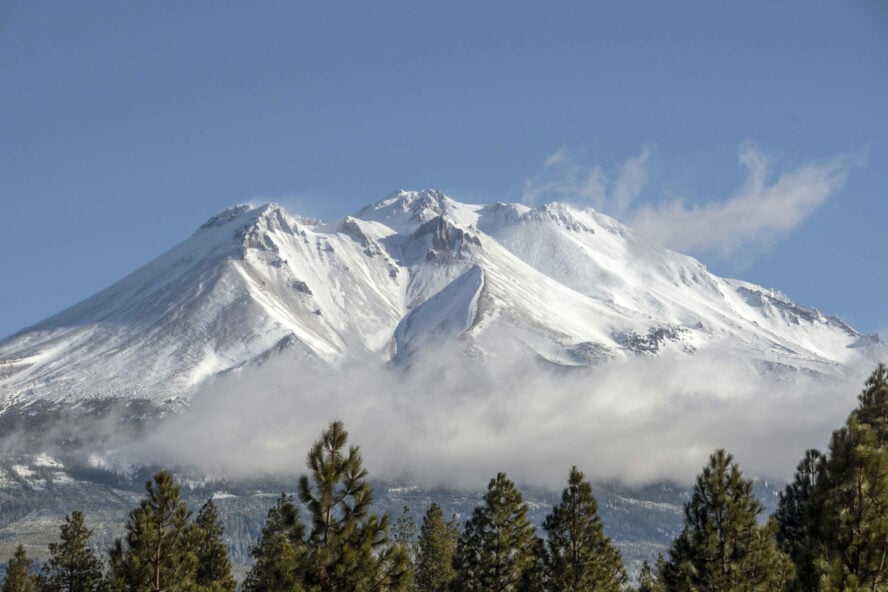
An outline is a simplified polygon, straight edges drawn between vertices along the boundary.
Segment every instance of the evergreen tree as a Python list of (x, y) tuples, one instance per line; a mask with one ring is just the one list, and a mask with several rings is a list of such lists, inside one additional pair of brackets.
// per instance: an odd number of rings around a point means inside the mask
[(816, 590), (819, 578), (814, 562), (816, 550), (811, 527), (811, 497), (815, 486), (820, 465), (823, 461), (823, 455), (817, 450), (811, 449), (806, 451), (804, 458), (797, 467), (794, 479), (780, 495), (779, 505), (775, 517), (778, 526), (777, 531), (778, 546), (791, 557), (796, 567), (796, 576), (788, 589), (793, 592)]
[(306, 539), (307, 552), (304, 564), (303, 581), (307, 588), (327, 592), (346, 590), (357, 592), (384, 590), (404, 590), (409, 583), (410, 567), (405, 551), (389, 539), (389, 515), (378, 516), (369, 512), (373, 493), (357, 446), (346, 447), (348, 435), (341, 422), (334, 420), (309, 452), (307, 458), (310, 475), (303, 475), (299, 482), (299, 498), (305, 505), (311, 517), (311, 529)]
[(846, 426), (834, 432), (831, 441), (828, 457), (820, 472), (812, 499), (811, 522), (819, 553), (816, 564), (821, 573), (820, 588), (825, 591), (840, 590), (888, 590), (888, 451), (878, 445), (877, 431), (868, 424), (859, 424), (853, 413)]
[(302, 592), (302, 573), (300, 569), (304, 562), (306, 550), (303, 541), (304, 527), (299, 518), (299, 511), (291, 497), (281, 494), (276, 503), (269, 511), (258, 542), (252, 550), (252, 555), (255, 561), (245, 578), (243, 585), (244, 592)]
[(483, 505), (475, 509), (472, 517), (466, 524), (455, 553), (454, 564), (457, 574), (452, 589), (465, 592), (503, 592), (520, 590), (527, 581), (526, 571), (534, 569), (536, 562), (535, 552), (538, 548), (534, 527), (527, 518), (527, 507), (515, 485), (502, 472), (489, 482)]
[(103, 589), (104, 577), (102, 561), (87, 544), (93, 532), (84, 525), (83, 513), (76, 511), (66, 517), (60, 528), (60, 542), (49, 543), (49, 559), (41, 570), (40, 585), (42, 592), (97, 592)]
[(548, 554), (545, 541), (541, 537), (534, 536), (530, 551), (531, 559), (527, 568), (525, 569), (517, 589), (522, 592), (541, 592), (550, 590), (550, 579), (551, 573), (548, 569), (547, 564), (547, 560)]
[(22, 545), (18, 545), (14, 553), (14, 557), (9, 561), (3, 583), (0, 587), (0, 592), (37, 592), (37, 576), (32, 571), (33, 562), (27, 555), (25, 549)]
[(210, 498), (201, 508), (195, 520), (197, 544), (196, 555), (198, 564), (194, 580), (201, 591), (214, 592), (235, 592), (237, 585), (232, 573), (232, 568), (227, 547), (223, 541), (224, 530), (219, 518), (215, 504)]
[(543, 526), (547, 534), (547, 551), (545, 559), (548, 584), (552, 592), (588, 590), (607, 592), (620, 592), (627, 578), (620, 553), (604, 533), (597, 506), (590, 483), (584, 480), (582, 472), (573, 466), (569, 475), (568, 486), (563, 492), (561, 501), (545, 519)]
[(415, 579), (417, 589), (423, 592), (446, 592), (456, 575), (453, 565), (454, 554), (460, 535), (460, 530), (454, 515), (448, 523), (444, 521), (441, 508), (433, 502), (425, 515), (422, 523), (418, 543)]
[(723, 450), (719, 450), (711, 456), (708, 464), (697, 478), (691, 500), (685, 506), (685, 527), (670, 549), (669, 560), (662, 566), (661, 577), (666, 590), (673, 592), (707, 591), (712, 592), (762, 592), (782, 589), (793, 576), (793, 568), (789, 557), (777, 549), (775, 540), (776, 522), (770, 521), (766, 526), (758, 526), (757, 519), (764, 509), (752, 493), (752, 482), (744, 479), (732, 457)]
[(404, 506), (401, 514), (395, 522), (392, 534), (393, 543), (401, 549), (407, 561), (408, 570), (409, 574), (406, 580), (408, 582), (407, 589), (416, 590), (415, 583), (415, 576), (417, 553), (418, 549), (416, 537), (417, 528), (415, 523), (410, 514), (410, 507)]
[(880, 364), (867, 380), (864, 389), (858, 397), (859, 405), (852, 414), (857, 423), (869, 425), (872, 431), (876, 446), (882, 448), (888, 448), (888, 369), (884, 364)]
[[(638, 577), (638, 585), (635, 589), (636, 592), (663, 592), (663, 587), (660, 582), (657, 572), (647, 561), (644, 561)], [(663, 561), (662, 555), (659, 557), (661, 565)]]
[(858, 398), (858, 406), (849, 416), (844, 426), (833, 433), (827, 455), (818, 463), (816, 478), (809, 497), (807, 515), (808, 548), (799, 565), (800, 574), (806, 573), (810, 566), (809, 589), (832, 590), (855, 590), (888, 591), (888, 475), (888, 370), (881, 363), (866, 382), (865, 387)]
[(124, 557), (126, 553), (124, 545), (121, 539), (117, 537), (109, 550), (107, 555), (108, 563), (108, 569), (105, 574), (106, 580), (104, 586), (109, 592), (126, 592), (128, 588), (126, 569), (124, 563)]
[(410, 507), (404, 506), (401, 514), (395, 522), (392, 538), (394, 542), (402, 547), (407, 553), (411, 563), (415, 561), (416, 551), (416, 525), (410, 514)]
[(111, 579), (112, 589), (130, 592), (190, 592), (196, 588), (195, 578), (197, 566), (196, 545), (196, 529), (187, 523), (191, 514), (185, 503), (180, 500), (180, 488), (169, 472), (160, 471), (146, 485), (147, 494), (138, 507), (130, 512), (126, 526), (125, 545), (118, 539), (110, 553)]

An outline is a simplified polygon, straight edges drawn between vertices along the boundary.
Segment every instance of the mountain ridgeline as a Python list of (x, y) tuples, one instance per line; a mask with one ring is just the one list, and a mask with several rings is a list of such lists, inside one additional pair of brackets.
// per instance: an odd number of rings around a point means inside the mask
[(400, 192), (331, 224), (292, 215), (277, 205), (233, 207), (211, 218), (189, 238), (110, 287), (56, 315), (0, 341), (0, 406), (20, 402), (120, 398), (183, 403), (207, 380), (246, 366), (260, 366), (271, 358), (283, 358), (301, 369), (323, 371), (359, 359), (409, 369), (416, 359), (442, 346), (480, 364), (501, 361), (555, 368), (581, 368), (639, 356), (693, 357), (702, 352), (741, 361), (756, 373), (835, 377), (885, 356), (886, 348), (877, 338), (863, 336), (838, 319), (794, 303), (780, 293), (741, 281), (718, 278), (696, 260), (659, 247), (604, 214), (556, 203), (533, 208), (518, 204), (467, 205), (434, 191)]
[[(362, 434), (386, 436), (371, 442), (400, 473), (382, 475), (372, 507), (381, 515), (409, 506), (416, 511), (437, 504), (436, 542), (456, 559), (447, 569), (416, 570), (420, 582), (454, 581), (476, 571), (474, 547), (502, 507), (474, 511), (486, 497), (463, 489), (453, 478), (495, 465), (527, 485), (520, 494), (504, 476), (493, 479), (491, 501), (513, 497), (527, 503), (516, 537), (523, 549), (513, 578), (543, 577), (557, 568), (528, 526), (560, 528), (551, 486), (552, 460), (571, 453), (596, 481), (594, 486), (607, 538), (593, 517), (595, 539), (608, 558), (608, 589), (622, 586), (626, 578), (609, 536), (632, 574), (678, 539), (676, 561), (698, 561), (692, 533), (681, 538), (682, 507), (694, 493), (675, 483), (672, 462), (729, 437), (725, 425), (708, 421), (707, 409), (718, 406), (744, 432), (731, 443), (759, 440), (769, 456), (778, 456), (763, 426), (784, 420), (780, 410), (801, 404), (792, 395), (768, 407), (768, 389), (793, 384), (815, 405), (813, 384), (831, 398), (833, 385), (855, 381), (888, 355), (887, 345), (773, 290), (713, 275), (698, 261), (658, 246), (607, 216), (565, 205), (461, 204), (436, 191), (400, 192), (331, 224), (292, 215), (277, 205), (233, 207), (211, 218), (189, 238), (105, 290), (0, 342), (0, 557), (17, 556), (19, 542), (40, 559), (58, 522), (82, 509), (103, 548), (127, 533), (126, 512), (138, 501), (140, 485), (160, 467), (172, 465), (183, 484), (181, 495), (192, 508), (212, 497), (237, 576), (262, 563), (255, 551), (270, 506), (279, 499), (274, 547), (286, 539), (293, 545), (290, 579), (330, 577), (307, 569), (309, 530), (294, 531), (292, 500), (277, 495), (300, 490), (291, 478), (293, 434), (302, 436), (314, 419), (349, 415)], [(805, 521), (809, 493), (801, 480), (788, 500), (777, 538), (804, 578), (821, 577), (829, 560)], [(128, 552), (138, 544), (134, 539), (116, 551), (117, 586), (125, 587), (143, 560)], [(685, 578), (684, 566), (647, 568), (651, 590)], [(710, 472), (732, 476), (731, 487), (748, 502), (752, 485), (735, 475), (724, 454)], [(596, 509), (583, 476), (571, 474), (571, 495), (578, 506)], [(750, 530), (762, 558), (772, 558), (773, 525)], [(777, 504), (776, 486), (760, 478), (755, 491), (770, 512)], [(634, 383), (602, 377), (644, 367), (654, 378)], [(809, 482), (817, 471), (832, 470), (839, 488), (844, 472), (812, 457)], [(717, 388), (758, 382), (760, 386), (731, 399)], [(254, 469), (275, 454), (285, 457), (286, 471), (270, 461), (251, 473), (225, 471), (245, 465)], [(822, 428), (809, 417), (794, 441)], [(409, 461), (431, 470), (411, 483)], [(172, 459), (154, 458), (161, 442), (177, 452)], [(717, 576), (735, 583), (749, 578), (743, 570)], [(475, 521), (461, 536), (452, 515)], [(831, 516), (827, 498), (816, 498), (821, 516)], [(686, 372), (670, 383), (661, 372)], [(641, 463), (666, 469), (625, 470)], [(832, 537), (843, 526), (824, 522)], [(234, 463), (212, 471), (217, 458)], [(189, 574), (190, 558), (175, 571)], [(696, 383), (685, 378), (705, 367)], [(301, 496), (311, 505), (311, 486)], [(758, 524), (742, 515), (737, 524)], [(392, 554), (388, 567), (403, 563)]]

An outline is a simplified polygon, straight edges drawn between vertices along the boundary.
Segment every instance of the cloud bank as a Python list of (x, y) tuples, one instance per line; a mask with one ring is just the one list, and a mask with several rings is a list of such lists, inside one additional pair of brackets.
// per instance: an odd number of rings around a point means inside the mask
[(640, 154), (627, 160), (619, 169), (611, 182), (600, 166), (583, 166), (574, 161), (564, 147), (547, 158), (542, 173), (525, 181), (523, 201), (531, 205), (546, 200), (567, 201), (589, 206), (614, 216), (655, 241), (677, 251), (697, 255), (713, 255), (727, 260), (743, 253), (764, 251), (800, 226), (808, 217), (841, 189), (854, 162), (846, 157), (807, 163), (775, 175), (770, 159), (751, 143), (740, 147), (739, 162), (746, 171), (746, 181), (728, 197), (711, 199), (698, 203), (691, 203), (682, 198), (657, 198), (643, 195), (649, 184), (650, 148), (646, 147)]
[(495, 368), (440, 354), (406, 374), (374, 366), (352, 367), (321, 375), (307, 375), (285, 360), (273, 361), (259, 370), (247, 370), (218, 381), (195, 395), (191, 411), (164, 424), (159, 432), (123, 452), (133, 461), (198, 468), (214, 476), (303, 473), (306, 451), (332, 418), (343, 419), (354, 443), (360, 444), (372, 477), (405, 479), (422, 485), (480, 489), (496, 471), (504, 471), (523, 484), (558, 489), (569, 467), (575, 464), (593, 479), (643, 483), (666, 479), (690, 482), (714, 449), (724, 447), (733, 452), (748, 476), (789, 478), (805, 448), (825, 446), (831, 430), (840, 426), (853, 406), (864, 375), (846, 383), (825, 383), (796, 376), (790, 381), (765, 380), (739, 362), (711, 357), (635, 359), (596, 369), (557, 373), (517, 364)]

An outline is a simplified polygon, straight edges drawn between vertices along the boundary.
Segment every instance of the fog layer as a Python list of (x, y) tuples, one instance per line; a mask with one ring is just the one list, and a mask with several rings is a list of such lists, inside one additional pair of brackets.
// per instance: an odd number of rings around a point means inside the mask
[(776, 378), (764, 378), (745, 363), (698, 354), (693, 358), (639, 358), (594, 369), (554, 370), (533, 364), (485, 365), (439, 354), (404, 371), (382, 368), (375, 364), (355, 364), (322, 374), (306, 373), (284, 358), (216, 380), (197, 393), (188, 412), (163, 424), (155, 434), (123, 451), (133, 462), (156, 462), (196, 468), (215, 476), (303, 473), (307, 449), (332, 419), (343, 419), (352, 442), (361, 446), (366, 466), (374, 478), (401, 478), (421, 485), (480, 488), (499, 470), (525, 485), (559, 488), (573, 464), (595, 480), (618, 480), (634, 484), (666, 479), (690, 482), (714, 449), (723, 447), (733, 453), (747, 476), (788, 479), (806, 447), (825, 447), (831, 431), (840, 426), (852, 408), (867, 373), (827, 381), (795, 373)]

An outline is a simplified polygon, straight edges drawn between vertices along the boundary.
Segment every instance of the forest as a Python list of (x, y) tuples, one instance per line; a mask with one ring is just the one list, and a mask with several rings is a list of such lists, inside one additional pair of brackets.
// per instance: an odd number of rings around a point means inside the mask
[(332, 421), (307, 453), (307, 472), (300, 477), (296, 496), (282, 494), (269, 510), (259, 538), (252, 550), (253, 564), (240, 584), (234, 577), (216, 507), (211, 498), (195, 514), (180, 497), (181, 490), (172, 473), (161, 470), (146, 484), (144, 498), (127, 516), (124, 535), (104, 554), (89, 544), (92, 533), (81, 512), (71, 512), (60, 526), (58, 540), (48, 545), (48, 560), (37, 566), (20, 544), (7, 568), (0, 592), (332, 592), (336, 591), (487, 592), (622, 592), (888, 591), (888, 368), (880, 364), (868, 379), (844, 425), (833, 431), (827, 451), (805, 450), (795, 474), (780, 495), (777, 511), (769, 517), (729, 451), (716, 450), (698, 475), (684, 511), (684, 526), (665, 554), (646, 564), (630, 582), (619, 551), (605, 533), (591, 485), (577, 467), (570, 467), (562, 496), (538, 529), (528, 518), (528, 509), (516, 484), (501, 472), (491, 479), (482, 502), (463, 524), (432, 502), (418, 528), (407, 512), (396, 518), (371, 512), (372, 490), (358, 445), (350, 444), (342, 422)]

